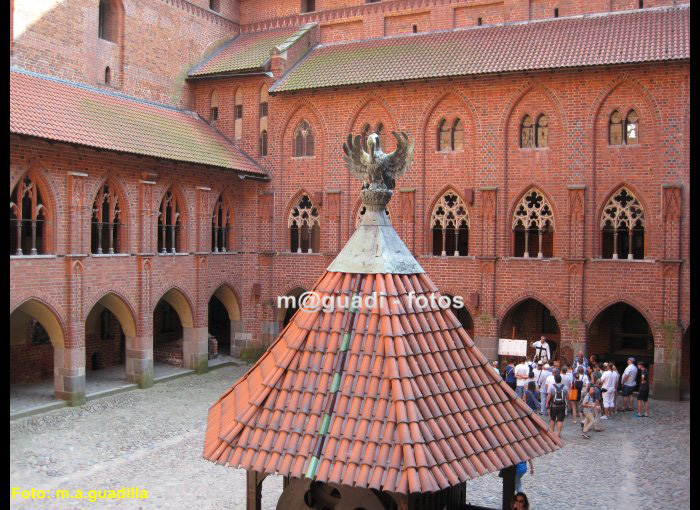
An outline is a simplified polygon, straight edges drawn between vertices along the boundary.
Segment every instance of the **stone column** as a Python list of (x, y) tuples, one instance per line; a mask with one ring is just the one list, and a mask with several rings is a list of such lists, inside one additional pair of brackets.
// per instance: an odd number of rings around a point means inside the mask
[(127, 380), (138, 384), (140, 388), (147, 388), (153, 385), (154, 372), (153, 363), (153, 311), (151, 303), (152, 258), (138, 256), (139, 307), (136, 325), (136, 336), (126, 338), (126, 366)]
[(68, 282), (69, 292), (66, 335), (63, 347), (55, 347), (54, 356), (54, 384), (56, 397), (67, 401), (72, 406), (81, 404), (85, 402), (85, 328), (82, 311), (83, 295), (83, 264), (81, 258), (67, 256), (69, 280)]
[(206, 373), (208, 370), (208, 327), (183, 327), (183, 367), (187, 369), (191, 369), (198, 373)]
[(662, 270), (663, 286), (662, 297), (663, 309), (662, 322), (655, 328), (654, 337), (654, 357), (652, 395), (655, 399), (672, 400), (678, 400), (680, 396), (680, 378), (682, 343), (682, 329), (679, 324), (679, 281), (680, 261), (662, 261)]

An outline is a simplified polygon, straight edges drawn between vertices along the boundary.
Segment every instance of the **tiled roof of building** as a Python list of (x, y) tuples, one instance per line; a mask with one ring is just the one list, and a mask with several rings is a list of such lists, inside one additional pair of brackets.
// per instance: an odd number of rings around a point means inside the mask
[(657, 8), (490, 26), (414, 35), (395, 36), (349, 43), (332, 43), (318, 46), (270, 88), (274, 92), (379, 82), (518, 71), (689, 59), (690, 53), (689, 35), (690, 27), (690, 8), (686, 6)]
[(273, 47), (282, 44), (299, 30), (297, 27), (289, 27), (284, 29), (239, 35), (211, 55), (206, 57), (203, 62), (199, 64), (188, 74), (192, 77), (250, 70), (263, 70), (270, 58), (270, 52)]
[(194, 113), (181, 110), (101, 90), (91, 87), (31, 73), (13, 68), (10, 74), (10, 132), (115, 151), (149, 156), (177, 161), (208, 165), (242, 172), (253, 175), (266, 176), (266, 172), (254, 161)]
[(314, 288), (320, 297), (341, 297), (356, 293), (366, 296), (376, 292), (378, 299), (374, 306), (366, 301), (356, 310), (341, 306), (334, 311), (299, 311), (259, 361), (210, 408), (203, 457), (221, 464), (260, 472), (311, 478), (318, 481), (402, 493), (433, 492), (559, 449), (562, 443), (496, 373), (452, 313), (434, 305), (421, 308), (419, 298), (411, 300), (408, 294), (427, 295), (438, 290), (425, 274), (356, 274), (327, 271)]

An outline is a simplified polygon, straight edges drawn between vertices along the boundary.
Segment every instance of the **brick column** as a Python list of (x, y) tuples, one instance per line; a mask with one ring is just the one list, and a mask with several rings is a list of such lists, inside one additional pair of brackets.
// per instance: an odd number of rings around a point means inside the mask
[(682, 329), (680, 325), (679, 292), (680, 294), (681, 238), (681, 185), (664, 185), (663, 190), (663, 213), (664, 253), (665, 259), (661, 261), (662, 285), (662, 322), (655, 328), (654, 341), (654, 359), (652, 392), (655, 399), (678, 400), (680, 396), (680, 379), (682, 344)]
[(395, 219), (392, 219), (392, 223), (396, 225), (399, 235), (411, 252), (415, 254), (417, 249), (416, 242), (415, 200), (416, 188), (401, 188), (399, 191), (400, 197), (399, 206), (400, 210)]
[(496, 250), (496, 246), (497, 226), (496, 222), (497, 216), (497, 187), (485, 187), (481, 189), (481, 237), (481, 255), (487, 257), (492, 257), (497, 255)]
[(211, 231), (210, 202), (211, 188), (202, 186), (196, 186), (196, 210), (195, 219), (196, 223), (195, 252), (203, 253), (212, 251), (211, 242)]
[(479, 308), (480, 314), (473, 318), (475, 331), (474, 338), (475, 344), (484, 355), (491, 361), (497, 359), (498, 353), (499, 324), (496, 315), (495, 286), (496, 271), (495, 267), (496, 263), (495, 257), (479, 257), (480, 261), (480, 273), (481, 281), (479, 301)]
[(151, 304), (152, 261), (151, 257), (138, 256), (139, 309), (136, 324), (136, 337), (126, 337), (126, 370), (127, 380), (138, 384), (141, 389), (153, 386), (153, 310)]
[(54, 384), (56, 397), (67, 401), (72, 406), (81, 404), (85, 402), (85, 329), (82, 312), (83, 294), (83, 263), (80, 257), (67, 256), (66, 261), (68, 265), (68, 289), (67, 324), (65, 342), (63, 347), (56, 347), (54, 353)]
[(336, 255), (339, 251), (341, 247), (342, 215), (341, 214), (341, 190), (330, 190), (326, 192), (326, 202), (323, 215), (327, 222), (325, 227), (322, 231), (322, 238), (326, 238), (326, 250), (321, 250), (330, 255)]
[(155, 213), (153, 198), (153, 190), (155, 183), (154, 178), (155, 174), (144, 173), (139, 181), (139, 211), (133, 223), (138, 234), (138, 252), (144, 254), (154, 254), (157, 248), (156, 235), (153, 218)]

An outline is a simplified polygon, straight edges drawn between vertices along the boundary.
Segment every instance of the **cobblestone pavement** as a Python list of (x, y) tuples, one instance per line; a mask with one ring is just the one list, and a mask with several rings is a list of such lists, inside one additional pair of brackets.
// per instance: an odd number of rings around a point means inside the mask
[[(54, 490), (63, 489), (88, 491), (134, 487), (148, 491), (148, 498), (139, 500), (100, 500), (97, 505), (82, 500), (11, 500), (11, 508), (30, 509), (76, 508), (213, 509), (243, 510), (245, 506), (245, 476), (243, 471), (215, 465), (201, 458), (207, 409), (230, 384), (244, 373), (248, 366), (229, 366), (201, 375), (195, 375), (159, 384), (145, 391), (137, 390), (90, 402), (81, 407), (67, 408), (10, 422), (10, 488)], [(523, 477), (523, 488), (535, 509), (689, 509), (689, 445), (690, 429), (689, 404), (651, 401), (649, 418), (634, 419), (631, 413), (618, 414), (614, 419), (600, 422), (606, 431), (593, 434), (591, 440), (581, 439), (579, 427), (568, 418), (563, 433), (564, 449), (534, 461), (535, 474)], [(497, 508), (500, 504), (501, 480), (494, 473), (468, 483), (468, 501)], [(281, 477), (271, 476), (263, 483), (263, 509), (274, 509), (281, 490)]]

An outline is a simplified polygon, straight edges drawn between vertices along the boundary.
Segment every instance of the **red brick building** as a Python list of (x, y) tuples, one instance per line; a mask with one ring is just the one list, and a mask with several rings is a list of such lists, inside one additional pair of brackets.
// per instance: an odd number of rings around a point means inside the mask
[(459, 317), (485, 356), (496, 357), (498, 337), (551, 340), (556, 359), (569, 359), (580, 350), (622, 363), (631, 354), (651, 363), (655, 398), (676, 398), (687, 390), (690, 319), (689, 302), (689, 5), (672, 1), (440, 0), (295, 0), (272, 2), (253, 0), (74, 0), (40, 3), (11, 1), (11, 92), (10, 245), (11, 383), (53, 378), (56, 396), (80, 404), (92, 372), (111, 365), (124, 365), (125, 379), (149, 387), (155, 363), (172, 363), (206, 371), (210, 334), (224, 353), (269, 344), (292, 313), (277, 306), (277, 296), (309, 290), (348, 239), (360, 214), (358, 185), (342, 164), (342, 144), (349, 134), (379, 132), (385, 152), (393, 150), (391, 131), (406, 131), (416, 142), (414, 168), (399, 183), (388, 213), (397, 231), (439, 288), (468, 302)]

